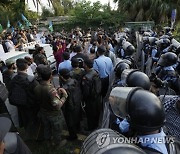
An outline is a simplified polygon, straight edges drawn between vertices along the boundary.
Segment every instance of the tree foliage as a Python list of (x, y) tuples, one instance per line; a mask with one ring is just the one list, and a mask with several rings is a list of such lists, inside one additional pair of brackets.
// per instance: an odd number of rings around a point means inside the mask
[(143, 21), (152, 20), (156, 22), (157, 23), (166, 23), (170, 20), (171, 14), (172, 9), (177, 9), (178, 13), (180, 10), (180, 1), (178, 0), (170, 0), (172, 1), (166, 0), (115, 0), (113, 1), (118, 3), (118, 8), (119, 12), (130, 18), (131, 21)]
[[(17, 21), (19, 21), (24, 22), (20, 20), (22, 20), (21, 15), (22, 13), (29, 19), (33, 21), (37, 20), (38, 16), (37, 13), (34, 12), (27, 9), (25, 9), (26, 10), (22, 11), (22, 6), (20, 1), (19, 0), (15, 0), (11, 1), (9, 0), (9, 2), (2, 3), (2, 2), (1, 0), (0, 9), (1, 10), (0, 17), (0, 22), (3, 26), (5, 29), (7, 25), (7, 22), (9, 19), (11, 26), (17, 26)], [(27, 8), (27, 6), (25, 6), (26, 8)]]
[(72, 22), (73, 22), (80, 25), (87, 27), (97, 27), (101, 26), (106, 27), (115, 27), (122, 23), (122, 20), (124, 20), (123, 16), (121, 16), (118, 12), (114, 11), (111, 10), (110, 6), (106, 5), (102, 5), (99, 1), (97, 2), (92, 3), (89, 1), (83, 1), (81, 2), (76, 4), (75, 8), (71, 15), (74, 16), (72, 20)]
[(47, 18), (47, 17), (51, 17), (54, 16), (54, 13), (50, 11), (50, 10), (45, 7), (42, 7), (42, 12), (41, 17), (43, 20)]

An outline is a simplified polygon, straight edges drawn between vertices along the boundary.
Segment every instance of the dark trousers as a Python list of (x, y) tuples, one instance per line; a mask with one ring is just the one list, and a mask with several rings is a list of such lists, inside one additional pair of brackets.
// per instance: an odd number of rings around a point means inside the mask
[(102, 85), (101, 92), (103, 99), (106, 95), (109, 87), (109, 76), (105, 77), (107, 78), (101, 78), (101, 85), (102, 83), (101, 87)]

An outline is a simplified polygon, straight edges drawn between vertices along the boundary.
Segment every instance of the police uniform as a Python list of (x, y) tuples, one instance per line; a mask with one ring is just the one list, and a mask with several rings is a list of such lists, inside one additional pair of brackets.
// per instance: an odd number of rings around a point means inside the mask
[(111, 59), (108, 57), (104, 57), (106, 56), (102, 55), (100, 56), (96, 59), (94, 61), (93, 67), (99, 74), (101, 79), (102, 85), (102, 93), (103, 99), (106, 95), (109, 87), (109, 79), (111, 76), (113, 69), (113, 65)]

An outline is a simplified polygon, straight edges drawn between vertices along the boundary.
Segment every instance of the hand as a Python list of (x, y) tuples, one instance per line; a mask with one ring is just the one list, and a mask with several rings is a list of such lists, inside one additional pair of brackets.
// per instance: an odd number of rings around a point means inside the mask
[(58, 88), (57, 90), (59, 94), (63, 93), (64, 96), (68, 96), (67, 91), (66, 93), (65, 89), (61, 88)]
[(53, 87), (50, 91), (50, 92), (55, 98), (58, 94), (58, 91), (54, 88)]

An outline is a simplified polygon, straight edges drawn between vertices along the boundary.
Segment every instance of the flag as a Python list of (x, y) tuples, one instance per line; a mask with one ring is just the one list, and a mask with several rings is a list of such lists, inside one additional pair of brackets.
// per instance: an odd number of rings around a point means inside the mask
[(25, 27), (20, 23), (20, 21), (17, 22), (19, 23), (17, 23), (19, 28), (22, 29)]
[(14, 27), (10, 28), (12, 29), (12, 33), (14, 33)]
[(171, 15), (171, 21), (175, 22), (176, 18), (177, 11), (175, 10), (177, 9), (173, 9)]
[(22, 20), (27, 22), (28, 21), (26, 17), (22, 14), (21, 13)]
[(51, 33), (52, 31), (53, 33), (53, 28), (52, 21), (49, 22), (49, 27), (48, 27)]
[(176, 9), (173, 9), (171, 15), (171, 28), (173, 29), (176, 18), (177, 13)]
[(3, 30), (3, 28), (1, 24), (0, 25), (0, 34)]
[(22, 20), (26, 22), (26, 26), (28, 27), (32, 26), (31, 22), (22, 14), (21, 13)]
[(26, 23), (27, 28), (28, 27), (32, 26), (32, 25), (28, 20)]
[(7, 28), (10, 28), (11, 24), (10, 26), (10, 21), (8, 20), (7, 24)]

